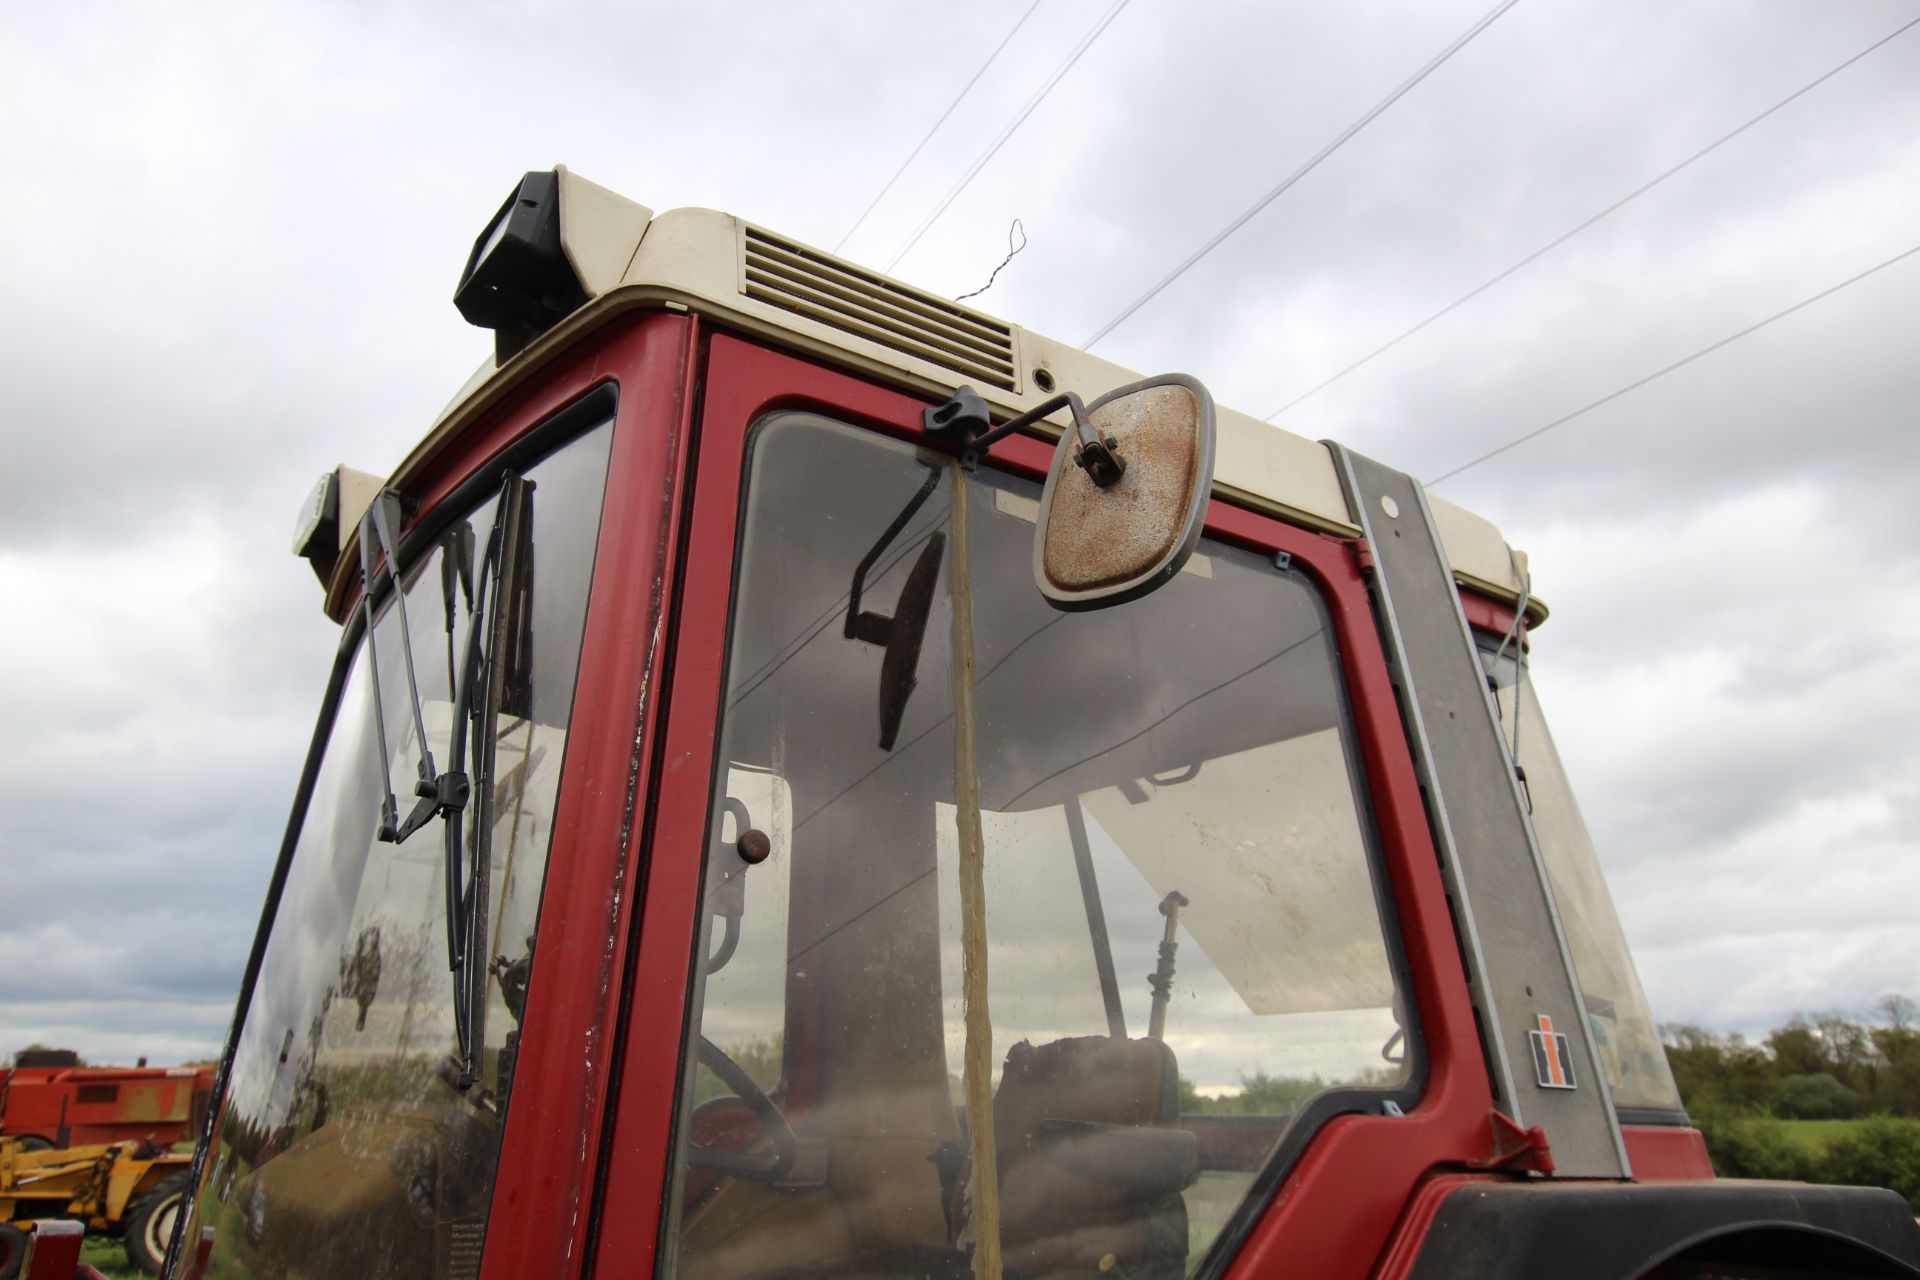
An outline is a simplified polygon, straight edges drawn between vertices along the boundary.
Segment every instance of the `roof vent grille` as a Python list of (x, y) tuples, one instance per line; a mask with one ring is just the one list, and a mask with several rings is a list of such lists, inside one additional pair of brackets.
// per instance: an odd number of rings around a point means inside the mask
[(752, 227), (745, 228), (742, 292), (749, 297), (1007, 391), (1016, 389), (1016, 366), (1011, 330), (1003, 324), (940, 297), (908, 287)]

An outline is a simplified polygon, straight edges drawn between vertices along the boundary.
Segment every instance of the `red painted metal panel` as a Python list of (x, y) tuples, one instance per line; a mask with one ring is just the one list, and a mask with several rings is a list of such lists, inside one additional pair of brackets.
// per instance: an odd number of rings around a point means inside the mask
[[(922, 402), (726, 334), (710, 339), (705, 403), (670, 698), (675, 711), (665, 733), (661, 784), (646, 843), (651, 852), (612, 1142), (598, 1246), (602, 1274), (637, 1275), (653, 1267), (667, 1174), (709, 783), (713, 763), (745, 437), (751, 422), (778, 408), (810, 408), (899, 437), (918, 438)], [(1427, 1094), (1406, 1117), (1340, 1117), (1318, 1134), (1246, 1242), (1233, 1274), (1366, 1275), (1393, 1232), (1411, 1188), (1432, 1169), (1482, 1160), (1492, 1147), (1491, 1097), (1443, 885), (1365, 589), (1351, 545), (1215, 501), (1210, 510), (1209, 533), (1255, 548), (1285, 551), (1323, 587), (1333, 619), (1422, 1023), (1428, 1067)], [(1052, 447), (1023, 437), (996, 446), (994, 463), (1031, 476), (1043, 475)]]
[[(698, 329), (690, 317), (653, 313), (617, 327), (545, 381), (501, 420), (482, 426), (464, 455), (462, 476), (551, 412), (610, 377), (620, 383), (620, 397), (564, 770), (540, 919), (540, 932), (486, 1243), (483, 1280), (578, 1275), (584, 1257), (610, 1066), (610, 1046), (632, 898), (626, 890), (627, 830), (637, 786), (643, 786), (650, 695), (658, 670), (658, 641), (670, 578)], [(445, 495), (461, 477), (450, 470), (428, 482), (431, 495)]]
[(1319, 579), (1334, 621), (1386, 866), (1395, 901), (1427, 1055), (1427, 1092), (1405, 1117), (1345, 1116), (1326, 1125), (1303, 1153), (1234, 1261), (1228, 1275), (1298, 1274), (1330, 1277), (1367, 1275), (1399, 1218), (1408, 1193), (1431, 1169), (1483, 1160), (1493, 1146), (1492, 1099), (1451, 915), (1415, 774), (1357, 558), (1345, 543), (1313, 535), (1216, 502), (1213, 524), (1224, 533), (1244, 529), (1248, 536), (1292, 551), (1301, 542), (1327, 550), (1294, 557)]
[(45, 1221), (36, 1225), (29, 1240), (19, 1274), (23, 1280), (74, 1280), (79, 1265), (84, 1229), (83, 1223), (68, 1221)]
[(1516, 611), (1511, 605), (1495, 601), (1474, 591), (1463, 588), (1458, 591), (1467, 622), (1475, 629), (1499, 637), (1504, 637), (1511, 631)]
[[(684, 388), (669, 389), (634, 381), (639, 377), (654, 378), (662, 374), (660, 346), (690, 344), (694, 321), (686, 316), (649, 312), (612, 325), (566, 355), (434, 453), (419, 475), (410, 481), (406, 491), (408, 518), (401, 532), (408, 533), (423, 513), (431, 513), (462, 483), (491, 466), (498, 455), (545, 420), (594, 389), (610, 382), (621, 385), (620, 425), (629, 420), (628, 398), (636, 394), (655, 396), (671, 393), (678, 404)], [(607, 504), (611, 509), (618, 495), (640, 500), (644, 507), (647, 494), (619, 495), (614, 486), (620, 446), (616, 429), (615, 460), (609, 468)], [(359, 602), (360, 588), (357, 582), (342, 595), (336, 618), (348, 617)], [(607, 518), (603, 514), (602, 533), (608, 530)], [(663, 329), (679, 337), (664, 337)]]
[(1715, 1176), (1703, 1136), (1693, 1128), (1654, 1126), (1623, 1126), (1622, 1133), (1636, 1181), (1687, 1181), (1712, 1180)]
[(672, 648), (671, 715), (664, 738), (656, 800), (644, 843), (645, 897), (627, 1012), (625, 1046), (596, 1253), (598, 1275), (642, 1275), (653, 1267), (668, 1168), (709, 792), (716, 737), (746, 429), (763, 414), (781, 408), (811, 408), (894, 434), (916, 435), (923, 403), (724, 334), (709, 342), (693, 504)]

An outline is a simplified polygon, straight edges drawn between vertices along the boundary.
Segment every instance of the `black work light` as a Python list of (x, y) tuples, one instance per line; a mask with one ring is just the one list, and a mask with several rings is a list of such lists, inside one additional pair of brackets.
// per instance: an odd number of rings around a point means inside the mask
[(561, 242), (558, 174), (553, 171), (529, 171), (476, 241), (453, 300), (469, 323), (495, 331), (497, 361), (502, 364), (587, 300), (586, 293), (564, 253)]

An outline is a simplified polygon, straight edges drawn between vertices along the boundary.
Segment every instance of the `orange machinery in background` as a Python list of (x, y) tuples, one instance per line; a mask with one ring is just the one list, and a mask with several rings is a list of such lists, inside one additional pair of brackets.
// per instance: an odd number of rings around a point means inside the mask
[(212, 1066), (136, 1067), (83, 1067), (71, 1051), (23, 1051), (12, 1068), (0, 1068), (0, 1136), (20, 1138), (28, 1149), (111, 1143), (124, 1140), (144, 1141), (162, 1147), (196, 1139), (204, 1121), (214, 1082)]

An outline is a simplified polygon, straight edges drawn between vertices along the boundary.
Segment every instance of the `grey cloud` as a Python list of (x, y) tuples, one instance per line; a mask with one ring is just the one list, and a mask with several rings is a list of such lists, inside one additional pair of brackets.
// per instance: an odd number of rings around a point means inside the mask
[(1640, 954), (1641, 971), (1662, 996), (1655, 1009), (1662, 1021), (1689, 1022), (1761, 1036), (1793, 1013), (1818, 1008), (1840, 1008), (1863, 1011), (1884, 992), (1911, 990), (1916, 978), (1909, 961), (1919, 941), (1911, 928), (1864, 930), (1840, 937), (1820, 933), (1789, 931), (1763, 937), (1709, 938), (1675, 948), (1647, 947)]
[[(173, 948), (160, 964), (118, 951), (32, 1004), (11, 988), (0, 1008), (0, 1045), (67, 1036), (92, 1055), (210, 1051), (220, 1039), (336, 637), (309, 574), (284, 551), (293, 508), (323, 468), (394, 466), (487, 347), (447, 304), (471, 238), (520, 171), (558, 161), (655, 206), (714, 204), (830, 247), (1024, 5), (979, 9), (569, 7), (540, 16), (439, 4), (274, 10), (228, 4), (189, 31), (165, 16), (48, 8), (0, 17), (0, 141), (18, 177), (0, 214), (11, 296), (34, 301), (1, 317), (0, 563), (11, 616), (0, 702), (13, 744), (0, 748), (0, 857), (9, 881), (61, 905), (60, 877), (86, 882), (94, 907), (57, 905), (36, 925), (85, 937), (106, 911), (133, 911)], [(1864, 283), (1449, 483), (1441, 491), (1493, 517), (1524, 547), (1558, 616), (1537, 641), (1542, 693), (1612, 871), (1658, 1015), (1736, 1027), (1919, 985), (1914, 940), (1878, 914), (1874, 863), (1849, 863), (1803, 930), (1783, 919), (1822, 857), (1794, 846), (1792, 818), (1820, 805), (1889, 806), (1873, 847), (1911, 863), (1912, 614), (1896, 606), (1920, 573), (1905, 515), (1920, 462), (1910, 341), (1915, 260)], [(1263, 414), (1906, 19), (1894, 2), (1826, 11), (1589, 4), (1517, 9), (1098, 348), (1117, 361), (1200, 373), (1226, 404)], [(1563, 250), (1288, 414), (1287, 423), (1430, 477), (1897, 251), (1915, 223), (1918, 31), (1890, 46)], [(1238, 5), (1184, 14), (1132, 4), (901, 268), (907, 277), (956, 292), (981, 283), (1019, 215), (1034, 241), (981, 303), (1053, 337), (1078, 342), (1476, 17), (1484, 3), (1389, 10)], [(849, 247), (879, 266), (1101, 13), (1107, 0), (1047, 4)], [(1689, 941), (1672, 933), (1675, 891), (1730, 906)], [(1792, 531), (1758, 538), (1710, 515), (1725, 509)], [(1673, 692), (1661, 703), (1606, 698), (1636, 685)], [(537, 99), (511, 87), (561, 65)], [(1717, 673), (1709, 686), (1661, 685), (1696, 668)], [(0, 951), (31, 936), (4, 921)]]

